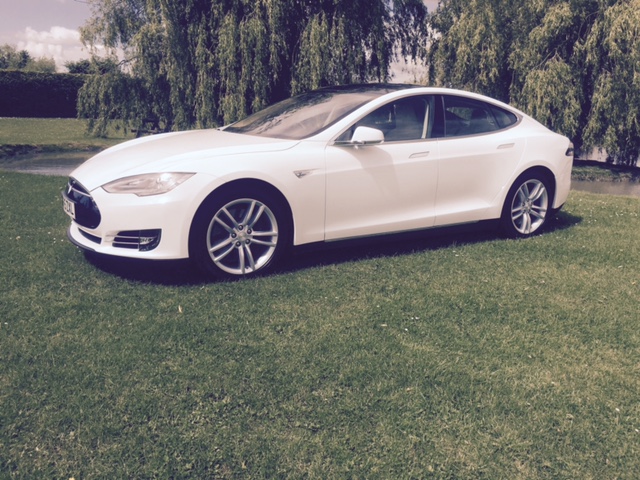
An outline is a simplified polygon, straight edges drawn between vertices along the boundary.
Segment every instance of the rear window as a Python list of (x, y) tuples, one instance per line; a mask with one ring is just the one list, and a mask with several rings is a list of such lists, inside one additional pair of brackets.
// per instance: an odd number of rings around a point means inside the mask
[(517, 123), (518, 117), (513, 113), (498, 107), (492, 106), (492, 111), (495, 118), (500, 128), (506, 128)]
[(517, 123), (518, 117), (514, 114), (504, 109), (478, 100), (465, 98), (446, 94), (443, 98), (444, 102), (444, 115), (445, 129), (444, 136), (449, 137), (466, 136), (487, 133), (503, 129)]

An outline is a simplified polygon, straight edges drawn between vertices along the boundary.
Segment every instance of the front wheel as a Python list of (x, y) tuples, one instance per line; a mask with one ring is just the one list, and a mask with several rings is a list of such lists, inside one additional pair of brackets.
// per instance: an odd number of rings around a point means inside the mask
[(518, 179), (511, 188), (505, 201), (501, 219), (502, 229), (508, 237), (528, 237), (541, 230), (551, 213), (549, 202), (551, 196), (548, 181), (542, 175), (529, 175)]
[(192, 258), (198, 267), (217, 278), (234, 279), (270, 272), (285, 254), (290, 243), (290, 236), (286, 211), (277, 200), (266, 194), (235, 195), (215, 197), (205, 202), (196, 215), (191, 237)]

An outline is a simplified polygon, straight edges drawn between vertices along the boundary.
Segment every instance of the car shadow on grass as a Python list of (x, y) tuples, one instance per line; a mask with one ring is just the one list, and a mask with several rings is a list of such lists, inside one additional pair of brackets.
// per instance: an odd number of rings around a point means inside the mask
[[(431, 251), (491, 241), (500, 241), (506, 239), (498, 230), (497, 221), (484, 221), (479, 223), (437, 228), (415, 232), (388, 235), (367, 239), (348, 240), (308, 247), (299, 248), (295, 255), (280, 272), (285, 273), (316, 267), (374, 258), (408, 255), (419, 252)], [(546, 235), (573, 227), (581, 222), (581, 218), (561, 211), (554, 220), (547, 225), (541, 235)]]
[[(300, 271), (310, 268), (339, 264), (373, 258), (399, 256), (422, 252), (503, 239), (497, 230), (495, 220), (475, 224), (440, 228), (408, 233), (386, 235), (362, 239), (338, 241), (294, 248), (292, 256), (272, 276)], [(154, 261), (113, 257), (85, 252), (85, 256), (90, 263), (103, 272), (135, 282), (172, 286), (188, 286), (208, 284), (216, 281), (203, 274), (188, 260)], [(582, 218), (561, 211), (554, 220), (545, 228), (544, 235), (570, 228), (580, 223)]]
[(170, 286), (181, 286), (198, 285), (210, 283), (210, 279), (202, 274), (187, 260), (164, 260), (156, 261), (115, 257), (86, 251), (84, 255), (87, 261), (101, 271), (133, 282), (148, 283)]

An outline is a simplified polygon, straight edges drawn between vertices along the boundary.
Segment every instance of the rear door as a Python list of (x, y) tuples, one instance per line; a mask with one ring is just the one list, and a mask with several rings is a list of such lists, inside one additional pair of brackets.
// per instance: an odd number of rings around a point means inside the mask
[(504, 189), (509, 187), (508, 183), (521, 159), (526, 143), (525, 139), (519, 137), (516, 129), (510, 128), (518, 122), (517, 116), (503, 109), (481, 101), (453, 95), (443, 95), (438, 106), (440, 126), (438, 145), (439, 153), (439, 177), (436, 199), (436, 216), (435, 225), (445, 225), (485, 219), (493, 216), (502, 209), (498, 202)]

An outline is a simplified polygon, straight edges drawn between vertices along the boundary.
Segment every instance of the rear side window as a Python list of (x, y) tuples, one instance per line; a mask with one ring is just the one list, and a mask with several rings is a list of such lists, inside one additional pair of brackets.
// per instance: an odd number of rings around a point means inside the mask
[(518, 117), (512, 113), (503, 109), (478, 100), (449, 95), (443, 96), (444, 108), (444, 137), (453, 137), (475, 135), (492, 132), (506, 128), (514, 124), (518, 121)]
[(513, 113), (498, 107), (492, 106), (491, 110), (500, 128), (506, 128), (517, 123), (518, 117)]

